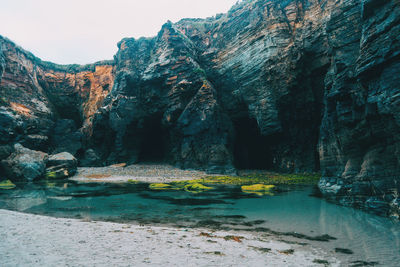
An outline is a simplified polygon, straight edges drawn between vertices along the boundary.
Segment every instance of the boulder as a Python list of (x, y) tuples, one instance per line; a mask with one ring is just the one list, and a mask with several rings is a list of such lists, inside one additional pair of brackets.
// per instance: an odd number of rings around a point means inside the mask
[(7, 176), (12, 180), (17, 180), (32, 181), (41, 177), (45, 174), (45, 169), (48, 156), (45, 152), (31, 150), (22, 146), (22, 145), (18, 143), (14, 145), (14, 151), (6, 160), (2, 160), (1, 164)]
[(77, 170), (77, 159), (71, 154), (67, 152), (61, 152), (63, 153), (53, 154), (55, 155), (50, 155), (48, 161), (47, 160), (46, 178), (59, 179), (66, 178), (75, 174)]

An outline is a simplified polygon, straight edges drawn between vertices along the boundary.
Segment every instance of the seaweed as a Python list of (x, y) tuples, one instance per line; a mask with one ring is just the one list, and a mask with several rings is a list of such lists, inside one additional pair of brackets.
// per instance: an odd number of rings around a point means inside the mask
[(349, 249), (343, 248), (335, 248), (335, 252), (337, 253), (348, 254), (353, 254), (353, 251)]
[(320, 264), (321, 264), (325, 266), (329, 266), (329, 262), (326, 260), (319, 259), (315, 259), (314, 258), (313, 263)]
[(370, 266), (374, 266), (379, 265), (379, 262), (373, 261), (370, 262), (366, 261), (352, 261), (350, 267), (357, 267)]

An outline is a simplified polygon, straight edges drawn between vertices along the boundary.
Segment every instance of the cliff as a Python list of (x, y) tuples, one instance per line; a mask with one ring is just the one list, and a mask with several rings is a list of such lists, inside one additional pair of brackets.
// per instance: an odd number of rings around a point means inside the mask
[(0, 56), (2, 64), (0, 79), (0, 120), (2, 124), (0, 137), (3, 143), (19, 142), (30, 148), (48, 152), (57, 149), (57, 143), (54, 139), (57, 123), (69, 124), (74, 132), (80, 127), (79, 139), (83, 138), (85, 132), (91, 132), (91, 121), (94, 114), (101, 105), (104, 99), (113, 86), (113, 79), (114, 63), (106, 61), (84, 66), (74, 65), (59, 65), (42, 61), (16, 45), (6, 38), (0, 36)]
[[(291, 0), (287, 1), (265, 0), (248, 0), (235, 5), (228, 13), (205, 19), (185, 19), (175, 23), (167, 22), (156, 37), (150, 38), (125, 38), (118, 43), (119, 49), (112, 62), (102, 62), (85, 66), (61, 66), (41, 61), (4, 38), (0, 39), (0, 72), (1, 82), (0, 139), (4, 144), (20, 142), (27, 146), (34, 143), (37, 150), (59, 151), (67, 150), (80, 158), (81, 165), (104, 165), (117, 162), (167, 161), (183, 168), (205, 169), (211, 172), (233, 172), (239, 168), (264, 168), (290, 172), (321, 171), (323, 176), (319, 185), (324, 196), (344, 204), (374, 210), (384, 215), (399, 215), (400, 143), (399, 139), (400, 113), (400, 2), (391, 0)], [(47, 140), (54, 145), (36, 147), (39, 143), (30, 140)]]

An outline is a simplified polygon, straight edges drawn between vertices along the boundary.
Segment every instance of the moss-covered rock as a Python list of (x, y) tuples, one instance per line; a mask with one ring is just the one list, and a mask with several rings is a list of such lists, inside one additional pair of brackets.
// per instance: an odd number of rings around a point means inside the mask
[(241, 190), (254, 191), (268, 191), (274, 188), (276, 186), (272, 185), (256, 184), (253, 185), (245, 186), (240, 187), (243, 189)]
[(77, 159), (71, 154), (67, 152), (57, 153), (59, 154), (50, 155), (47, 164), (46, 174), (46, 178), (51, 179), (61, 179), (66, 178), (75, 174), (77, 170)]
[(233, 185), (241, 185), (263, 184), (278, 185), (282, 184), (295, 185), (310, 185), (317, 184), (322, 175), (318, 174), (286, 174), (270, 172), (255, 172), (237, 176), (230, 176), (226, 175), (222, 176), (208, 176), (201, 179), (185, 181), (181, 181), (180, 183), (195, 183), (210, 184)]
[(256, 184), (255, 184), (253, 185), (245, 186), (241, 186), (242, 192), (255, 194), (260, 195), (273, 195), (270, 191), (276, 186), (272, 185)]
[(193, 193), (197, 193), (213, 189), (212, 187), (209, 187), (199, 183), (190, 183), (186, 185), (185, 184), (184, 189), (185, 191)]
[(45, 178), (50, 179), (60, 179), (67, 178), (69, 176), (69, 172), (68, 169), (64, 168), (58, 169), (52, 169), (48, 168), (46, 173), (45, 176)]
[(0, 189), (13, 189), (17, 186), (9, 180), (4, 180), (6, 181), (1, 181), (0, 184)]
[(153, 183), (149, 185), (149, 188), (152, 190), (179, 190), (179, 189), (175, 187), (170, 184), (160, 183)]

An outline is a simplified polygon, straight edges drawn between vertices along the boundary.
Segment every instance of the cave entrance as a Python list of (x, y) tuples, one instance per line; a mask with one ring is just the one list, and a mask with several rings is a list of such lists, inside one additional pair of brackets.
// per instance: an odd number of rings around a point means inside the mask
[(240, 118), (233, 121), (235, 130), (234, 148), (234, 164), (237, 169), (263, 169), (263, 170), (272, 168), (272, 154), (270, 150), (270, 143), (269, 138), (261, 135), (256, 119), (244, 118)]
[(141, 134), (141, 140), (139, 153), (138, 158), (138, 162), (162, 162), (166, 160), (166, 153), (167, 147), (168, 133), (162, 125), (160, 116), (157, 116), (146, 119), (143, 123)]

